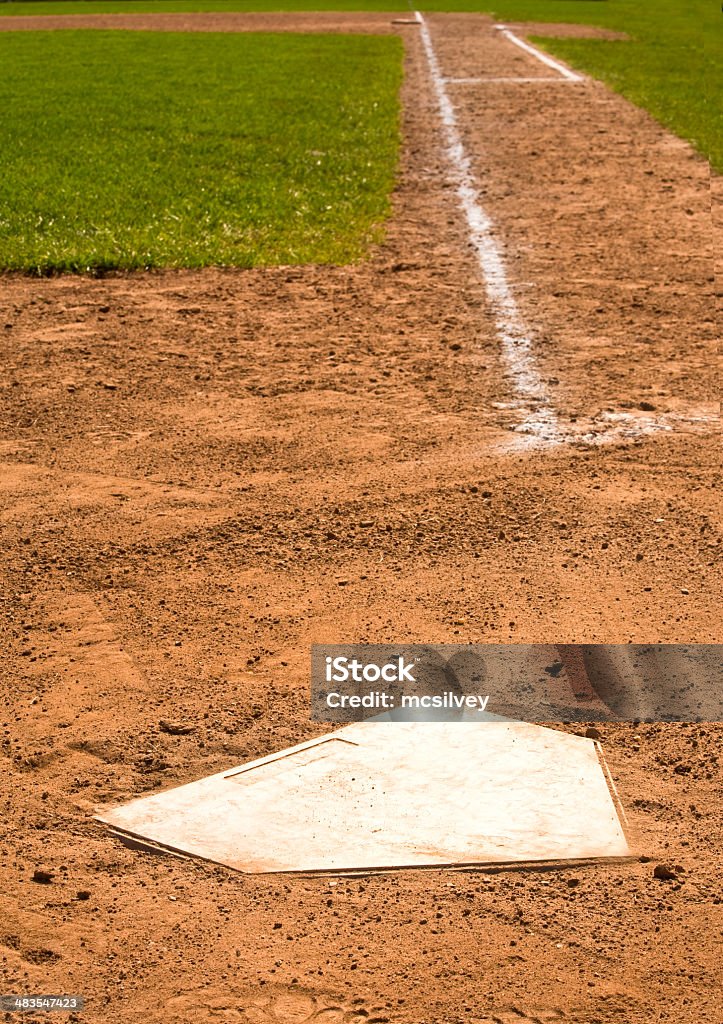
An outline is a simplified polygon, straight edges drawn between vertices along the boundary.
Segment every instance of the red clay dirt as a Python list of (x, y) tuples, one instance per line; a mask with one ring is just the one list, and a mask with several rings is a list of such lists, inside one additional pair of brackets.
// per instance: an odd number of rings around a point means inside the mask
[(391, 33), (397, 30), (396, 20), (409, 20), (414, 16), (406, 11), (397, 15), (386, 13), (336, 12), (332, 15), (310, 12), (283, 13), (279, 12), (241, 13), (237, 12), (127, 13), (11, 16), (0, 18), (0, 30), (12, 31), (18, 30), (111, 29), (151, 31), (261, 32), (272, 31), (339, 33)]
[[(566, 436), (547, 444), (518, 431), (524, 414), (505, 369), (482, 282), (449, 181), (418, 28), (394, 25), (407, 41), (403, 159), (386, 242), (359, 266), (169, 272), (104, 279), (3, 277), (2, 487), (4, 661), (0, 961), (3, 992), (80, 992), (87, 998), (81, 1021), (440, 1024), (543, 1021), (582, 1024), (712, 1024), (720, 1019), (720, 725), (606, 724), (602, 740), (641, 862), (546, 872), (409, 872), (355, 879), (244, 876), (190, 860), (159, 857), (122, 848), (91, 820), (96, 808), (201, 777), (320, 733), (308, 716), (308, 660), (311, 641), (530, 642), (716, 642), (718, 620), (718, 437), (714, 414), (710, 171), (704, 159), (598, 83), (490, 83), (448, 86), (484, 201), (504, 245), (510, 279)], [(495, 34), (488, 18), (466, 15), (428, 18), (443, 73), (451, 77), (535, 77), (548, 72)], [(314, 27), (349, 29), (351, 18), (314, 16)], [(254, 25), (239, 15), (213, 15), (213, 25)], [(657, 862), (678, 866), (671, 881), (652, 877)], [(170, 736), (160, 720), (179, 722), (193, 731)], [(353, 16), (376, 32), (390, 20)], [(284, 15), (285, 26), (308, 27), (307, 18)], [(46, 885), (32, 879), (38, 868), (53, 875)]]
[(557, 38), (592, 38), (614, 40), (624, 40), (630, 38), (627, 33), (590, 25), (566, 23), (534, 22), (505, 22), (506, 26), (515, 32), (528, 36), (547, 36)]

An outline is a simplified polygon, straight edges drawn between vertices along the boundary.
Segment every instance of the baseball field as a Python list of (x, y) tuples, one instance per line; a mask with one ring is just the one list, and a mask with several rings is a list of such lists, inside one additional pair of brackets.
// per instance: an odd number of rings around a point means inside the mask
[(719, 15), (706, 4), (637, 0), (438, 0), (434, 3), (234, 0), (0, 2), (0, 462), (3, 826), (0, 836), (0, 993), (80, 993), (86, 1008), (62, 1018), (82, 1022), (397, 1024), (718, 1024), (721, 1006), (721, 724), (626, 722), (601, 726), (603, 749), (626, 813), (635, 861), (536, 871), (407, 871), (348, 878), (243, 875), (207, 863), (124, 848), (92, 819), (97, 809), (209, 775), (324, 733), (309, 717), (308, 669), (311, 643), (716, 643), (720, 618), (720, 431), (714, 258), (721, 169)]

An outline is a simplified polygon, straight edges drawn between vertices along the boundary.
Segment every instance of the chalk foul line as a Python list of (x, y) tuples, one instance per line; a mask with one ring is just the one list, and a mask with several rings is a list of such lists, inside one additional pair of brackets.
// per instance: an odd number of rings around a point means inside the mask
[(556, 413), (550, 405), (548, 393), (536, 363), (528, 330), (511, 291), (502, 254), (495, 238), (493, 222), (481, 205), (471, 164), (460, 135), (455, 111), (447, 93), (434, 46), (424, 17), (416, 11), (422, 42), (439, 111), (453, 183), (468, 226), (468, 234), (478, 260), (500, 343), (505, 372), (521, 405), (527, 405), (526, 417), (520, 427), (524, 433), (553, 441), (560, 440)]

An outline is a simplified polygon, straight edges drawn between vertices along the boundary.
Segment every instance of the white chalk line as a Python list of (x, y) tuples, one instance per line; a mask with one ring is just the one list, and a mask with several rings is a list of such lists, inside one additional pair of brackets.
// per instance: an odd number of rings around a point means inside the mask
[(455, 111), (445, 88), (444, 80), (426, 22), (420, 13), (416, 12), (425, 53), (442, 124), (448, 157), (458, 198), (467, 222), (469, 237), (477, 256), (501, 344), (505, 372), (512, 383), (519, 401), (531, 405), (520, 429), (551, 441), (557, 440), (558, 433), (557, 416), (549, 404), (547, 391), (536, 364), (528, 331), (511, 291), (502, 254), (494, 235), (494, 225), (480, 203), (471, 164), (459, 133)]
[(573, 71), (565, 66), (534, 46), (521, 39), (513, 33), (510, 29), (503, 25), (498, 25), (494, 27), (511, 42), (547, 66), (555, 70), (564, 78), (570, 81), (581, 82), (585, 80), (583, 76), (578, 73)]
[[(720, 430), (720, 414), (699, 414), (679, 412), (664, 412), (655, 416), (642, 416), (631, 413), (605, 410), (599, 414), (585, 419), (584, 423), (568, 427), (560, 426), (556, 444), (562, 443), (590, 447), (639, 441), (652, 435), (679, 434), (709, 434), (715, 425)], [(514, 435), (512, 439), (493, 446), (496, 451), (508, 453), (536, 449), (545, 444), (545, 439), (530, 433), (523, 427), (513, 427)]]

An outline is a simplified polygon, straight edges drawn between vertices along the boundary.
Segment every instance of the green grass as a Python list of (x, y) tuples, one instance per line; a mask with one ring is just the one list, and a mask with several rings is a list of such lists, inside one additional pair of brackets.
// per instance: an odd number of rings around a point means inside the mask
[[(0, 123), (0, 267), (42, 272), (217, 264), (247, 266), (277, 263), (344, 262), (362, 256), (387, 213), (398, 145), (397, 93), (401, 74), (400, 41), (388, 38), (202, 35), (67, 31), (0, 34), (0, 92), (4, 113)], [(722, 21), (717, 5), (706, 0), (430, 0), (418, 0), (420, 10), (487, 11), (499, 19), (576, 22), (626, 31), (630, 40), (539, 39), (536, 43), (583, 71), (601, 79), (696, 146), (719, 172), (723, 171)], [(43, 0), (0, 4), (0, 15), (129, 11), (276, 10), (406, 10), (406, 0)]]
[(363, 255), (370, 241), (379, 237), (394, 182), (399, 139), (398, 90), (401, 79), (402, 44), (396, 37), (103, 32), (70, 30), (57, 33), (0, 33), (0, 100), (4, 113), (0, 123), (0, 267), (44, 274), (62, 271), (98, 272), (115, 269), (351, 261)]
[[(539, 45), (591, 75), (601, 79), (635, 103), (643, 107), (669, 129), (692, 142), (719, 172), (723, 172), (723, 20), (717, 0), (419, 0), (418, 7), (424, 11), (488, 11), (503, 19), (574, 22), (602, 26), (629, 33), (631, 41), (539, 40)], [(0, 3), (0, 14), (146, 10), (182, 11), (219, 10), (406, 10), (406, 0), (84, 0), (59, 0), (55, 2)]]

